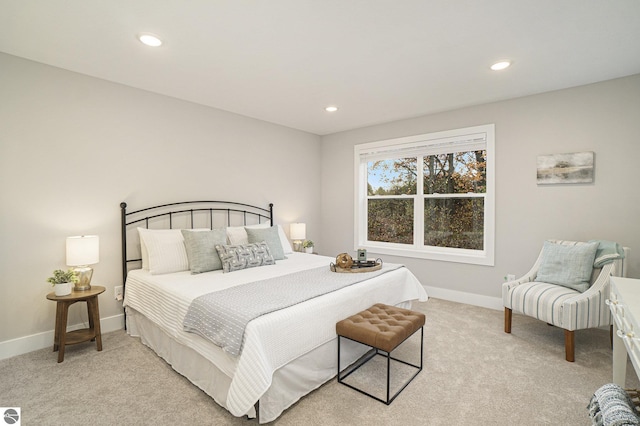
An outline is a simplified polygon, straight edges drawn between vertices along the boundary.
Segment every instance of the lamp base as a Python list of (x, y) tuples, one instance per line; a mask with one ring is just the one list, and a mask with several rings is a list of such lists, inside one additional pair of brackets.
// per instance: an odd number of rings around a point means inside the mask
[(76, 273), (78, 277), (78, 282), (75, 283), (73, 291), (85, 291), (91, 289), (90, 284), (93, 272), (93, 269), (87, 266), (81, 266), (73, 268)]

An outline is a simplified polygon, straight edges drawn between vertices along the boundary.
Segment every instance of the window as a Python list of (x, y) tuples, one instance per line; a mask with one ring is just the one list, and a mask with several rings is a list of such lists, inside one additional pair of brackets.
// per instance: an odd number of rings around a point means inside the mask
[(375, 253), (486, 265), (494, 264), (494, 124), (474, 127), (363, 144), (355, 146), (355, 183), (356, 187), (355, 224), (355, 248), (365, 248)]

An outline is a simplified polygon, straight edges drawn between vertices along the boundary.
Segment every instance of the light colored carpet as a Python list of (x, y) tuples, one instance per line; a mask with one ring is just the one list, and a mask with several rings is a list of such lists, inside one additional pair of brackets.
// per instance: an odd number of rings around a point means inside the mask
[[(389, 407), (332, 380), (288, 409), (273, 425), (361, 425), (590, 425), (586, 407), (593, 392), (602, 385), (611, 381), (612, 372), (608, 330), (600, 329), (577, 331), (576, 336), (576, 363), (564, 361), (564, 336), (561, 330), (527, 317), (514, 314), (512, 334), (503, 333), (503, 312), (434, 299), (413, 305), (415, 309), (426, 313), (424, 369)], [(245, 418), (235, 418), (214, 403), (209, 397), (178, 374), (137, 339), (119, 331), (103, 334), (103, 352), (96, 352), (94, 342), (67, 347), (64, 363), (57, 364), (57, 355), (46, 349), (0, 361), (0, 407), (21, 406), (23, 425), (112, 425), (165, 425), (182, 424), (205, 425), (239, 425), (258, 424)], [(375, 389), (375, 373), (383, 374), (385, 370), (373, 367), (353, 375), (354, 380), (365, 380)], [(398, 350), (409, 357), (417, 355), (419, 338), (412, 338)], [(640, 388), (633, 366), (628, 365), (627, 387)]]

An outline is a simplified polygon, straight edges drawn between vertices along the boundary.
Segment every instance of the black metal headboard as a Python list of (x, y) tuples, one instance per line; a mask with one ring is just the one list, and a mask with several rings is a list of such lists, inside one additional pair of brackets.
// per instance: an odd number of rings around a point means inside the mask
[(184, 201), (149, 207), (130, 212), (126, 211), (127, 205), (124, 201), (120, 204), (121, 212), (122, 260), (123, 287), (125, 283), (129, 264), (133, 262), (141, 262), (141, 256), (129, 259), (127, 254), (128, 242), (127, 233), (139, 227), (158, 229), (180, 229), (209, 228), (233, 226), (241, 226), (270, 221), (270, 225), (273, 226), (273, 203), (269, 204), (267, 208), (237, 202), (217, 201)]

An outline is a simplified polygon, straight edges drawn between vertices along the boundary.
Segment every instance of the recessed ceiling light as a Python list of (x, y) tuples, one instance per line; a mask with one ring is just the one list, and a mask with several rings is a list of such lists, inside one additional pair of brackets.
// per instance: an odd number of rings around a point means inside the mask
[(334, 112), (338, 110), (338, 107), (334, 106), (328, 106), (324, 109), (328, 112)]
[(511, 61), (507, 60), (503, 60), (493, 64), (490, 68), (495, 71), (503, 70), (507, 68), (511, 65)]
[(154, 47), (158, 47), (162, 45), (163, 43), (161, 39), (155, 35), (148, 33), (142, 33), (138, 35), (138, 39), (144, 44), (148, 46)]

